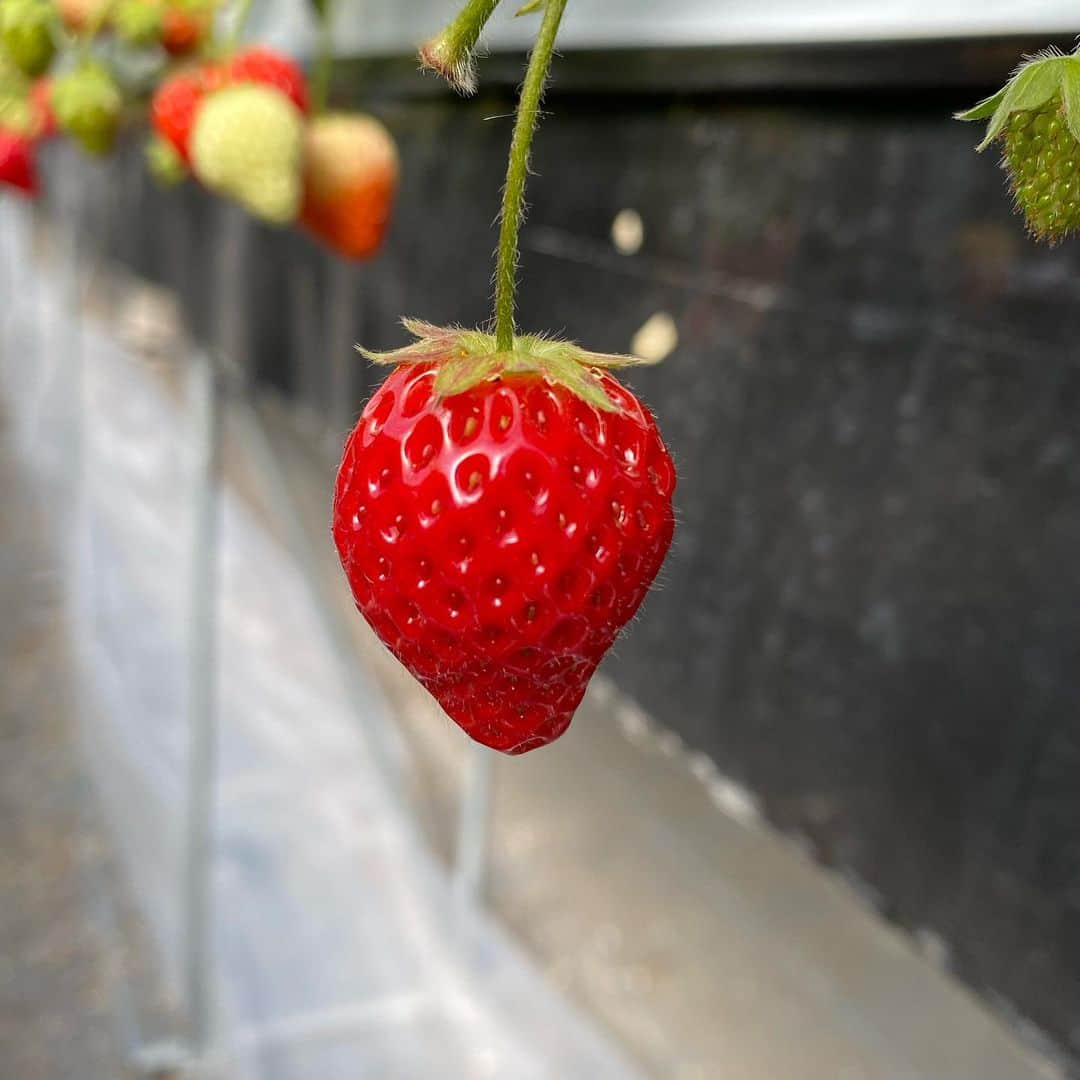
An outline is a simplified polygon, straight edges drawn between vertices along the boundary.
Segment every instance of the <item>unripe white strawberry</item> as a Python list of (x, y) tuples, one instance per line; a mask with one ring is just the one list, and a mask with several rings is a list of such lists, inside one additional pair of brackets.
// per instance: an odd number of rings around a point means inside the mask
[(230, 85), (208, 96), (199, 107), (189, 145), (194, 175), (209, 189), (235, 200), (257, 217), (272, 224), (284, 225), (294, 220), (299, 212), (302, 194), (301, 174), (303, 125), (301, 112), (286, 95), (273, 87), (256, 84)]

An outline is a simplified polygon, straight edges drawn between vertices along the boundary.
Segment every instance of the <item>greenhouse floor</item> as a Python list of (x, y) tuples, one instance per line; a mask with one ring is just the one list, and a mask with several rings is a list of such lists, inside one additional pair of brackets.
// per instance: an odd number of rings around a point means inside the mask
[[(603, 678), (596, 681), (569, 735), (548, 751), (496, 763), (482, 905), (473, 904), (452, 871), (459, 798), (477, 764), (452, 726), (376, 646), (348, 603), (328, 542), (326, 500), (333, 461), (320, 430), (280, 403), (225, 389), (221, 501), (216, 825), (213, 852), (213, 1023), (204, 1072), (253, 1078), (600, 1077), (1000, 1080), (1043, 1080), (1064, 1074), (946, 973), (947, 943), (924, 938), (921, 948), (885, 924), (851, 885), (829, 875), (763, 823), (752, 796), (666, 734)], [(0, 313), (0, 505), (0, 602), (17, 616), (0, 625), (0, 702), (9, 750), (0, 761), (5, 821), (12, 824), (0, 865), (2, 949), (15, 959), (2, 984), (4, 1057), (18, 1077), (117, 1077), (140, 1048), (175, 1036), (185, 969), (182, 829), (188, 742), (184, 693), (205, 400), (197, 353), (178, 341), (167, 298), (101, 272), (78, 276), (45, 225), (4, 207), (1, 294), (17, 298)]]

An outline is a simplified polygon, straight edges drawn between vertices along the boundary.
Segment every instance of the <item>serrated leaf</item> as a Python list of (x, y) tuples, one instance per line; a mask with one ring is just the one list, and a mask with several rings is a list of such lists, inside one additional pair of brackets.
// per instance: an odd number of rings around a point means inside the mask
[(964, 121), (974, 121), (987, 119), (995, 113), (1008, 89), (1008, 84), (1000, 89), (994, 94), (984, 99), (972, 108), (966, 111), (954, 113), (954, 119)]
[(983, 150), (1000, 135), (1010, 115), (1015, 111), (1037, 109), (1060, 90), (1063, 56), (1049, 56), (1029, 61), (1020, 69), (1010, 82), (1002, 99), (989, 124), (985, 135), (977, 150)]
[(1061, 79), (1061, 92), (1066, 123), (1070, 133), (1080, 143), (1080, 58), (1068, 57), (1066, 59)]

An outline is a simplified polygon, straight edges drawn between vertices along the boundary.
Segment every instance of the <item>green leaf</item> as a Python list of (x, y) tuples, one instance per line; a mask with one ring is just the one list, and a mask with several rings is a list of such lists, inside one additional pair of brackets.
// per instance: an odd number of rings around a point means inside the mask
[(1065, 63), (1061, 80), (1061, 92), (1066, 123), (1070, 133), (1080, 143), (1080, 57), (1067, 57)]
[(1053, 55), (1032, 59), (1024, 64), (1010, 82), (1002, 99), (989, 124), (983, 140), (976, 148), (980, 151), (984, 149), (999, 136), (1010, 116), (1015, 111), (1037, 109), (1059, 91), (1065, 57)]
[(308, 0), (311, 8), (317, 19), (321, 21), (326, 18), (327, 8), (327, 0)]
[(987, 119), (995, 113), (1008, 89), (1008, 84), (1000, 89), (994, 94), (984, 99), (975, 106), (967, 111), (954, 113), (954, 119), (964, 121), (973, 121)]
[(529, 0), (515, 12), (515, 17), (520, 17), (535, 13), (541, 10), (543, 6), (544, 0)]

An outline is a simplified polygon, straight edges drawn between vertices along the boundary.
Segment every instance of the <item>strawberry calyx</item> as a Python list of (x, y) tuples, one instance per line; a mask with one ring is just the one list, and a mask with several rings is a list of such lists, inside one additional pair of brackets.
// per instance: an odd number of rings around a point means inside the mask
[(1018, 66), (1007, 85), (969, 110), (955, 114), (956, 119), (967, 121), (988, 120), (986, 132), (976, 150), (983, 151), (1003, 133), (1011, 116), (1017, 112), (1034, 111), (1046, 105), (1056, 96), (1060, 96), (1060, 110), (1065, 123), (1073, 137), (1080, 142), (1080, 54), (1065, 55), (1055, 50), (1048, 50), (1026, 59)]
[(515, 334), (511, 350), (499, 350), (494, 333), (457, 327), (439, 327), (420, 320), (405, 318), (401, 324), (418, 340), (397, 350), (378, 352), (356, 347), (366, 359), (379, 365), (422, 364), (435, 366), (436, 374), (433, 389), (437, 398), (449, 398), (467, 391), (483, 382), (514, 374), (536, 374), (552, 385), (560, 386), (599, 410), (616, 413), (624, 411), (622, 405), (607, 391), (597, 371), (648, 364), (646, 360), (630, 355), (592, 352), (572, 342), (538, 334)]

